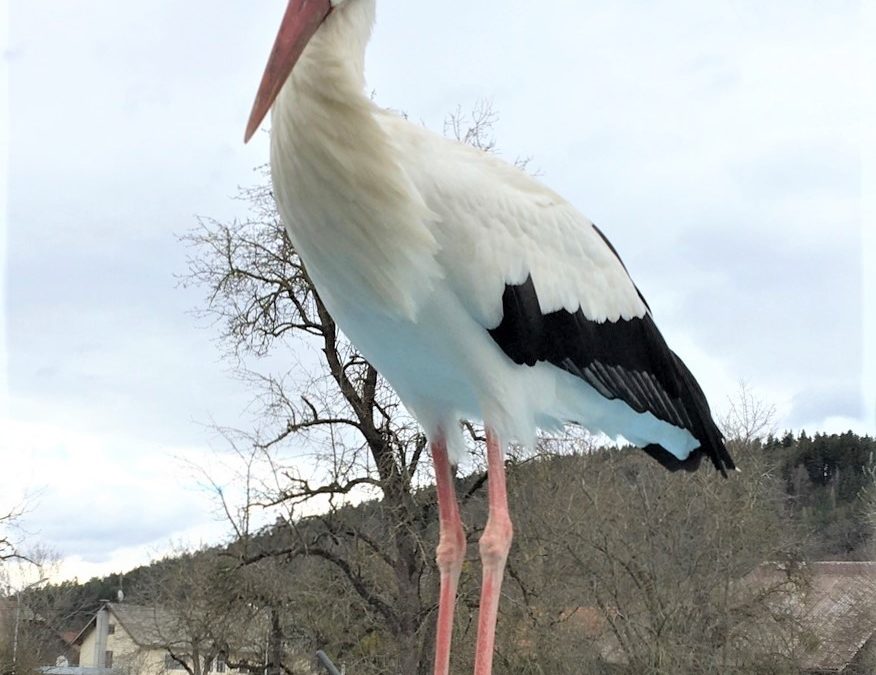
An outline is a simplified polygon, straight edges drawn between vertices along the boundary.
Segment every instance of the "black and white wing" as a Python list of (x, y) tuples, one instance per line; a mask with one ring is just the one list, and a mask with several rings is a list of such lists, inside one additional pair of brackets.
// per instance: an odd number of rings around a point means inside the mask
[(441, 257), (449, 282), (470, 312), (511, 360), (526, 367), (544, 361), (577, 376), (606, 399), (622, 401), (636, 413), (649, 413), (662, 422), (687, 431), (699, 445), (691, 451), (638, 440), (645, 451), (670, 470), (695, 469), (704, 453), (721, 473), (734, 467), (700, 386), (680, 358), (669, 349), (654, 322), (650, 310), (606, 236), (563, 199), (517, 169), (479, 151), (451, 143), (442, 143), (440, 150), (426, 156), (429, 171), (416, 178), (419, 185), (428, 182), (429, 206), (441, 217), (436, 227), (442, 248)]

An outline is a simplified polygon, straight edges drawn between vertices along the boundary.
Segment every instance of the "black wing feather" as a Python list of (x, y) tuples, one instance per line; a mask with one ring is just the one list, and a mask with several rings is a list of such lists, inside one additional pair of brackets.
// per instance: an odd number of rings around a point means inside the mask
[(703, 392), (681, 359), (669, 349), (649, 313), (632, 319), (600, 322), (588, 319), (580, 309), (573, 313), (563, 310), (542, 314), (531, 276), (521, 285), (506, 285), (503, 295), (503, 318), (499, 325), (489, 331), (492, 338), (514, 362), (531, 366), (540, 361), (548, 362), (581, 378), (607, 398), (622, 400), (638, 413), (649, 412), (659, 419), (687, 430), (700, 442), (700, 446), (683, 462), (659, 445), (649, 445), (643, 449), (669, 470), (696, 470), (704, 452), (722, 474), (736, 467), (723, 442), (723, 437), (713, 420)]

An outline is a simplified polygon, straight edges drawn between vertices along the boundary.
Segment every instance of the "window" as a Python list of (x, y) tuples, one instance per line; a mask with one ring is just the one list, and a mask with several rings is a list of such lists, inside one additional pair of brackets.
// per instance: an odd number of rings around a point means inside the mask
[(105, 653), (105, 657), (104, 662), (106, 668), (113, 668), (113, 651), (107, 650)]
[(115, 633), (115, 624), (111, 623), (109, 625), (108, 623), (107, 635), (111, 635)]
[(213, 670), (218, 673), (226, 673), (226, 665), (223, 656), (218, 656), (215, 661)]

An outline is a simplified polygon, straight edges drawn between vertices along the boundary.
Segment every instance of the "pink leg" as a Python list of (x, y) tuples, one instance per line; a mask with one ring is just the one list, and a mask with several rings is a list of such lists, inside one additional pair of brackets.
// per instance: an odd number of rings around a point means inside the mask
[(475, 675), (491, 675), (495, 636), (495, 627), (504, 569), (512, 538), (512, 525), (508, 510), (504, 463), (504, 455), (501, 443), (494, 432), (487, 428), (488, 491), (489, 501), (489, 514), (486, 526), (479, 543), (483, 569), (483, 576), (478, 625), (478, 634), (475, 661)]
[(442, 439), (433, 443), (431, 449), (436, 476), (439, 516), (439, 541), (436, 552), (436, 559), (440, 574), (440, 589), (434, 670), (434, 675), (448, 675), (454, 612), (458, 582), (465, 554), (466, 542), (454, 489), (452, 472), (447, 452), (446, 443)]

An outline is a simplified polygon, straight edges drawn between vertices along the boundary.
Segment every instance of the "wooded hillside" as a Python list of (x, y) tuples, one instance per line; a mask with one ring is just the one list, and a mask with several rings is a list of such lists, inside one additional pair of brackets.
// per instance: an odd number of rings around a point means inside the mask
[[(574, 673), (584, 661), (591, 670), (628, 668), (630, 672), (703, 672), (715, 669), (760, 668), (767, 672), (794, 672), (793, 655), (777, 653), (774, 643), (762, 643), (764, 621), (787, 640), (797, 628), (791, 617), (777, 614), (773, 600), (806, 577), (794, 576), (811, 560), (872, 560), (873, 475), (876, 440), (851, 434), (769, 437), (763, 442), (737, 443), (733, 449), (743, 472), (724, 480), (707, 470), (688, 475), (667, 473), (635, 449), (587, 448), (557, 453), (555, 444), (539, 455), (508, 461), (509, 492), (516, 531), (500, 618), (497, 670), (508, 673)], [(355, 673), (398, 673), (398, 622), (404, 619), (395, 560), (388, 546), (395, 521), (384, 502), (374, 501), (292, 521), (285, 521), (226, 546), (170, 558), (125, 573), (79, 583), (69, 582), (32, 591), (25, 601), (60, 631), (80, 629), (104, 599), (113, 599), (122, 586), (129, 601), (197, 615), (201, 623), (235, 611), (261, 617), (276, 660), (325, 649)], [(436, 536), (433, 489), (426, 487), (413, 493), (413, 506), (428, 524), (418, 544), (423, 553), (404, 575), (415, 580), (414, 592), (420, 600), (416, 636), (421, 654), (429, 654), (438, 577), (431, 562)], [(476, 546), (470, 548), (461, 583), (457, 634), (461, 645), (471, 641), (479, 585)], [(469, 541), (476, 541), (485, 518), (483, 475), (475, 474), (458, 480)], [(764, 561), (781, 561), (789, 572), (781, 584), (759, 590), (756, 599), (739, 590), (739, 581)], [(232, 650), (233, 636), (203, 628), (197, 638)], [(471, 655), (460, 649), (456, 666), (463, 672)]]

